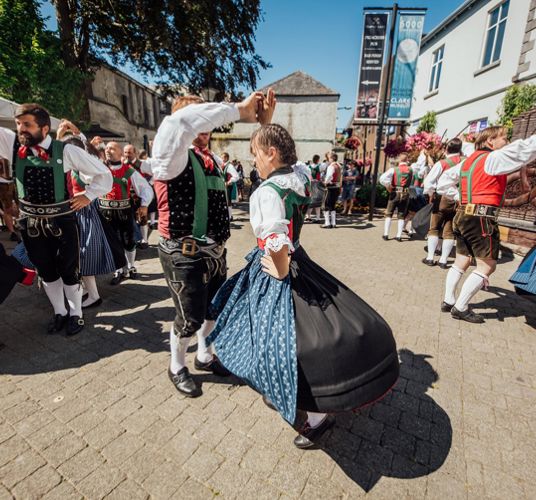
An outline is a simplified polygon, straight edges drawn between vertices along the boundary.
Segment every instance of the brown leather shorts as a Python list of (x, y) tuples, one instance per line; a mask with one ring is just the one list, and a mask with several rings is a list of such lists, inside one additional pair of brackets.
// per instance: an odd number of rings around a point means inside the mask
[(483, 259), (492, 259), (497, 260), (499, 254), (500, 236), (498, 224), (495, 218), (470, 215), (465, 214), (462, 210), (458, 210), (453, 221), (453, 231), (456, 238), (456, 250), (457, 254)]
[(429, 234), (431, 236), (441, 236), (445, 239), (454, 239), (453, 226), (453, 220), (456, 214), (456, 203), (443, 196), (435, 195), (431, 219)]

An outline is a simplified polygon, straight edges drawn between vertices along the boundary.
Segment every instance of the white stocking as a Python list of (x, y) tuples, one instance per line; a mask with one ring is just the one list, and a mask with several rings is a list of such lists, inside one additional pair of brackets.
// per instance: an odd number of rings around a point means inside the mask
[(439, 237), (437, 236), (431, 236), (429, 235), (427, 240), (428, 250), (427, 260), (434, 260), (435, 252), (436, 249), (439, 241)]
[(392, 218), (390, 217), (386, 217), (384, 223), (384, 236), (388, 236), (389, 235), (390, 227), (392, 220)]
[(59, 314), (63, 316), (67, 315), (67, 310), (65, 306), (64, 296), (63, 281), (60, 277), (58, 280), (51, 282), (43, 282), (44, 289), (47, 296), (52, 305), (54, 310), (54, 314)]
[(405, 223), (405, 220), (401, 219), (398, 219), (397, 233), (396, 237), (399, 238), (401, 238)]
[(69, 305), (69, 312), (70, 316), (75, 316), (82, 317), (82, 296), (83, 292), (81, 284), (69, 285), (64, 284), (63, 289)]
[(128, 269), (135, 267), (136, 250), (135, 249), (132, 251), (126, 251), (125, 249), (125, 255), (127, 262)]
[(468, 307), (469, 302), (484, 285), (487, 281), (488, 277), (475, 271), (468, 276), (468, 277), (464, 283), (460, 292), (460, 294), (455, 304), (456, 309), (462, 312), (466, 311)]
[(336, 225), (336, 211), (331, 211), (331, 224), (334, 228)]
[(207, 363), (211, 361), (213, 357), (212, 346), (208, 347), (206, 343), (206, 339), (213, 329), (216, 321), (210, 320), (205, 320), (200, 329), (196, 332), (197, 338), (197, 359), (203, 363)]
[(173, 325), (170, 330), (170, 348), (171, 356), (170, 369), (173, 374), (176, 374), (182, 369), (186, 366), (186, 355), (187, 349), (191, 339), (191, 337), (182, 337), (182, 338), (175, 334)]
[(465, 272), (454, 265), (449, 269), (447, 274), (445, 286), (445, 293), (444, 300), (447, 304), (452, 305), (456, 302), (456, 290), (459, 283), (464, 273)]
[(307, 412), (308, 419), (307, 420), (311, 428), (314, 428), (321, 424), (325, 418), (327, 414), (325, 413), (321, 413)]
[(330, 212), (328, 211), (324, 211), (325, 223), (326, 227), (327, 226), (331, 225), (330, 220)]
[(455, 244), (455, 240), (451, 239), (444, 239), (443, 242), (442, 249), (442, 253), (439, 262), (443, 264), (446, 264), (451, 251)]
[(140, 226), (140, 230), (142, 237), (142, 241), (147, 242), (148, 240), (148, 230), (149, 228), (147, 224)]
[(96, 282), (95, 276), (83, 276), (82, 279), (86, 290), (88, 294), (87, 298), (82, 305), (85, 306), (91, 304), (96, 301), (100, 298)]

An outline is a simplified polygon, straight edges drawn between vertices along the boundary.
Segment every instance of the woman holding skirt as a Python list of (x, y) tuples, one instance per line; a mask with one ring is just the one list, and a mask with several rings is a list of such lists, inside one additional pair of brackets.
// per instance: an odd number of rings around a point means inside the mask
[(395, 342), (390, 328), (380, 315), (347, 287), (311, 260), (300, 243), (300, 232), (309, 200), (310, 174), (307, 168), (296, 165), (295, 143), (283, 127), (272, 124), (263, 126), (252, 135), (251, 147), (261, 178), (266, 179), (250, 198), (251, 225), (257, 238), (257, 245), (246, 258), (247, 266), (224, 284), (213, 301), (213, 311), (218, 317), (215, 328), (208, 340), (215, 344), (220, 360), (230, 371), (250, 384), (292, 425), (297, 423), (297, 410), (307, 411), (307, 419), (293, 443), (300, 448), (310, 447), (334, 422), (328, 414), (356, 409), (379, 399), (387, 393), (398, 379), (399, 365)]

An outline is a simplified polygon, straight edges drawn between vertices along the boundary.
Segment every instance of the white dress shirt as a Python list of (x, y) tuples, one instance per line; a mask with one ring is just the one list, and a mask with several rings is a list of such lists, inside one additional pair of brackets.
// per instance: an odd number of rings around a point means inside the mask
[[(490, 152), (485, 161), (484, 172), (493, 176), (510, 174), (520, 169), (527, 163), (536, 158), (536, 135), (533, 135), (526, 139), (519, 139), (507, 145), (500, 149)], [(459, 201), (459, 192), (458, 187), (461, 168), (465, 161), (445, 171), (439, 179), (437, 187), (437, 193), (452, 199)]]
[(210, 132), (214, 129), (240, 119), (240, 114), (237, 105), (233, 103), (204, 103), (189, 105), (164, 118), (155, 136), (151, 158), (142, 161), (141, 170), (153, 176), (155, 180), (170, 180), (181, 174), (188, 164), (188, 151), (193, 141), (199, 133)]
[[(146, 179), (137, 171), (135, 170), (130, 179), (132, 183), (132, 186), (136, 194), (141, 200), (141, 206), (146, 207), (150, 204), (152, 200), (154, 195), (153, 190)], [(114, 171), (123, 167), (122, 163), (117, 165), (110, 165), (110, 169)]]
[[(436, 192), (437, 186), (439, 179), (443, 173), (442, 165), (440, 161), (436, 162), (424, 180), (424, 184), (423, 186), (424, 190), (424, 194), (430, 195), (430, 196)], [(459, 156), (459, 154), (457, 153), (445, 155), (447, 159), (448, 158)], [(453, 168), (457, 165), (455, 165), (450, 168)]]
[[(89, 182), (86, 187), (85, 196), (91, 201), (110, 192), (112, 188), (112, 176), (108, 168), (96, 157), (91, 155), (81, 148), (71, 144), (65, 144), (63, 152), (63, 167), (65, 174), (72, 170), (83, 173), (83, 180)], [(0, 128), (0, 157), (6, 158), (11, 161), (13, 155), (13, 151), (16, 135), (13, 131), (5, 128)], [(38, 145), (44, 149), (48, 149), (51, 145), (52, 139), (48, 134)], [(37, 156), (38, 152), (35, 148), (31, 148), (32, 152)]]
[(224, 165), (224, 169), (225, 173), (231, 176), (228, 182), (227, 180), (226, 182), (234, 183), (238, 182), (239, 178), (239, 175), (235, 168), (231, 162), (228, 162), (228, 163)]

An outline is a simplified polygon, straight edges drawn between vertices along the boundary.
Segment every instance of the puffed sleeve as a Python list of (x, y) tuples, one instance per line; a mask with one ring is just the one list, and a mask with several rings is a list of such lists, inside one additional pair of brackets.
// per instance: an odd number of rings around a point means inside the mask
[(250, 215), (250, 220), (254, 234), (261, 242), (261, 246), (264, 246), (265, 254), (269, 251), (278, 252), (284, 245), (288, 245), (289, 252), (293, 252), (294, 248), (291, 240), (289, 236), (289, 226), (290, 222), (285, 216), (285, 207), (283, 201), (277, 192), (269, 186), (262, 186), (254, 192), (251, 200)]

